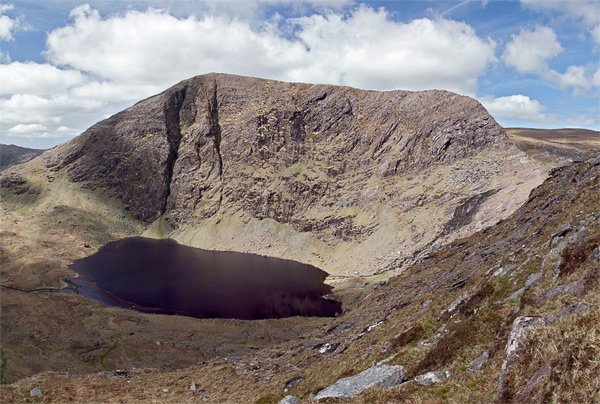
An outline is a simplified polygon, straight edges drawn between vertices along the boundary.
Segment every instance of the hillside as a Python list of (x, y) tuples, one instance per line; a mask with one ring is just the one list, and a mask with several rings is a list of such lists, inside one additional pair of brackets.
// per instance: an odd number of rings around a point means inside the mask
[[(285, 382), (299, 375), (304, 379), (289, 391), (306, 401), (333, 381), (366, 369), (376, 360), (407, 367), (407, 377), (442, 366), (458, 376), (450, 382), (457, 401), (472, 394), (463, 387), (481, 379), (480, 402), (494, 397), (503, 347), (519, 301), (525, 299), (518, 314), (551, 313), (569, 299), (558, 293), (538, 305), (526, 299), (560, 283), (583, 281), (586, 302), (596, 302), (593, 263), (586, 252), (584, 265), (551, 280), (554, 263), (576, 233), (591, 246), (598, 231), (597, 160), (551, 172), (551, 178), (531, 193), (549, 174), (545, 167), (516, 147), (503, 130), (476, 100), (443, 91), (365, 91), (344, 87), (286, 83), (212, 73), (192, 78), (94, 125), (78, 137), (22, 165), (5, 170), (1, 177), (1, 311), (2, 379), (13, 384), (0, 390), (8, 401), (38, 400), (27, 395), (36, 386), (44, 391), (44, 401), (109, 402), (195, 402), (199, 397), (186, 389), (193, 380), (211, 402), (278, 402)], [(335, 319), (298, 317), (255, 321), (205, 319), (147, 314), (103, 305), (80, 296), (62, 279), (75, 276), (67, 265), (94, 252), (107, 242), (134, 235), (174, 238), (183, 244), (209, 249), (249, 252), (306, 262), (328, 271), (335, 295), (344, 303), (344, 313)], [(487, 346), (492, 363), (479, 379), (469, 379), (461, 368)], [(355, 400), (384, 402), (405, 390), (367, 392)], [(531, 274), (540, 272), (543, 279), (505, 301)], [(429, 390), (408, 388), (408, 396), (430, 403)], [(446, 335), (466, 335), (442, 343)]]
[(14, 145), (8, 145), (0, 144), (0, 170), (3, 170), (14, 165), (24, 163), (36, 157), (41, 154), (44, 150), (26, 148)]
[(560, 166), (569, 164), (576, 160), (581, 160), (588, 151), (600, 149), (600, 132), (591, 130), (572, 128), (550, 130), (546, 129), (510, 128), (505, 128), (506, 132), (510, 139), (524, 152), (549, 169)]
[[(600, 291), (600, 154), (596, 153), (583, 162), (554, 171), (546, 181), (532, 192), (527, 202), (512, 215), (495, 226), (450, 244), (408, 269), (401, 275), (378, 284), (370, 294), (334, 320), (325, 322), (298, 338), (287, 342), (276, 341), (269, 347), (244, 356), (228, 355), (182, 369), (138, 369), (82, 376), (48, 371), (1, 388), (4, 399), (25, 401), (31, 389), (40, 388), (46, 402), (167, 402), (190, 403), (199, 401), (276, 403), (287, 394), (292, 394), (305, 403), (310, 403), (317, 393), (338, 379), (354, 375), (379, 363), (404, 366), (407, 383), (391, 388), (376, 387), (350, 398), (330, 398), (318, 401), (328, 403), (401, 402), (424, 403), (508, 403), (597, 402), (600, 389), (600, 352), (598, 331)], [(429, 386), (420, 385), (412, 378), (429, 371), (443, 371), (442, 380)], [(158, 349), (171, 350), (183, 341), (180, 336), (167, 335)], [(116, 349), (107, 355), (124, 355)], [(126, 339), (126, 334), (119, 334), (119, 341)], [(196, 391), (188, 389), (193, 381)], [(132, 323), (130, 329), (141, 327)]]

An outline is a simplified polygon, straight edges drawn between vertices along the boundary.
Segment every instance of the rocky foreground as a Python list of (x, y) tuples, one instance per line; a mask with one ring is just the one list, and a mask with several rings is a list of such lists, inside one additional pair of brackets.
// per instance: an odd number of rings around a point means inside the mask
[[(399, 276), (380, 283), (373, 292), (338, 317), (295, 339), (241, 356), (224, 356), (181, 369), (126, 369), (79, 376), (62, 372), (45, 372), (1, 388), (3, 400), (27, 402), (41, 398), (46, 402), (167, 402), (264, 403), (293, 402), (361, 403), (365, 402), (460, 403), (498, 402), (507, 403), (594, 402), (600, 400), (600, 336), (598, 326), (600, 317), (600, 155), (596, 154), (581, 162), (552, 172), (550, 178), (532, 192), (527, 202), (510, 217), (493, 227), (456, 241), (432, 254)], [(156, 348), (169, 350), (182, 339), (170, 338)]]

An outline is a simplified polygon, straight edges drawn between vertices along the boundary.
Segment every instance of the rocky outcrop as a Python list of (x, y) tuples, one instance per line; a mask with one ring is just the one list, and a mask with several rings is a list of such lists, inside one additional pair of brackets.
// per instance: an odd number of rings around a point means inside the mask
[(527, 335), (530, 330), (537, 326), (552, 323), (560, 319), (571, 315), (589, 310), (591, 305), (587, 303), (575, 303), (552, 315), (546, 316), (522, 316), (515, 319), (506, 344), (501, 370), (498, 383), (498, 389), (501, 394), (505, 387), (506, 379), (512, 365), (518, 360), (522, 344)]
[(354, 376), (341, 379), (332, 385), (321, 391), (315, 396), (315, 400), (331, 397), (351, 397), (369, 388), (377, 386), (382, 387), (390, 387), (398, 385), (403, 382), (405, 371), (404, 367), (400, 366), (393, 366), (384, 365), (372, 367)]
[[(379, 262), (373, 270), (387, 269), (428, 250), (435, 240), (446, 241), (492, 224), (511, 213), (543, 178), (542, 170), (513, 145), (499, 125), (476, 100), (444, 91), (409, 92), (405, 91), (375, 92), (343, 87), (281, 82), (218, 74), (194, 77), (92, 126), (79, 137), (44, 154), (43, 159), (53, 170), (67, 170), (69, 180), (122, 199), (133, 217), (149, 223), (162, 218), (175, 238), (190, 239), (192, 230), (208, 223), (219, 226), (224, 217), (236, 221), (235, 240), (202, 233), (194, 239), (195, 246), (219, 249), (250, 250), (271, 255), (300, 259), (322, 266), (332, 260), (336, 250), (321, 258), (317, 244), (331, 245), (364, 243), (365, 260)], [(258, 234), (253, 224), (269, 221), (281, 224), (304, 240), (298, 250), (287, 246), (276, 251), (277, 235), (270, 231)], [(365, 266), (355, 257), (336, 261), (342, 269)], [(311, 244), (301, 237), (305, 232), (315, 238)]]
[(466, 369), (469, 371), (474, 372), (481, 372), (487, 363), (489, 359), (489, 352), (488, 350), (484, 350), (481, 355), (474, 360), (470, 368)]

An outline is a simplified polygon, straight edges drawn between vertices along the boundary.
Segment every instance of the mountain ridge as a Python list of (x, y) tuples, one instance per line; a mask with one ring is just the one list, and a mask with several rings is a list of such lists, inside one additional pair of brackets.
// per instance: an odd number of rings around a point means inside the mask
[[(90, 189), (104, 189), (124, 202), (134, 218), (151, 223), (147, 235), (167, 234), (187, 244), (210, 249), (234, 249), (301, 260), (347, 276), (377, 256), (381, 263), (375, 272), (389, 270), (398, 259), (405, 260), (439, 242), (489, 225), (510, 213), (526, 199), (528, 191), (543, 180), (543, 170), (510, 143), (504, 131), (476, 100), (443, 91), (407, 92), (402, 90), (386, 92), (366, 91), (345, 87), (280, 82), (220, 74), (209, 74), (186, 80), (91, 127), (77, 138), (43, 155), (46, 165), (53, 170), (67, 170), (69, 180)], [(470, 211), (470, 219), (451, 231), (445, 225), (463, 203), (476, 195), (489, 195)], [(350, 245), (362, 245), (366, 260), (342, 259)], [(298, 248), (287, 249), (279, 240), (278, 230), (293, 234)], [(393, 222), (410, 230), (394, 235), (385, 226)], [(435, 231), (430, 234), (418, 231), (422, 221)], [(420, 219), (403, 221), (408, 211), (414, 211)], [(426, 174), (430, 179), (421, 182), (417, 174)], [(233, 234), (234, 240), (218, 236), (222, 233)], [(406, 240), (394, 247), (394, 237)]]

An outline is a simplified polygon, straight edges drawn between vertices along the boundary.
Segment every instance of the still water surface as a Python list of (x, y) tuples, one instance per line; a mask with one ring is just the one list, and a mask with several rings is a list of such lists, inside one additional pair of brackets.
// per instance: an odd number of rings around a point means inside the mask
[(111, 306), (127, 307), (146, 312), (183, 315), (201, 318), (223, 318), (254, 319), (277, 318), (296, 316), (333, 316), (341, 312), (341, 303), (328, 300), (322, 297), (331, 292), (331, 287), (323, 283), (327, 274), (318, 268), (293, 261), (234, 252), (207, 251), (182, 245), (171, 239), (160, 240), (138, 237), (132, 237), (110, 243), (102, 247), (97, 253), (73, 263), (69, 267), (79, 274), (79, 278), (69, 280), (78, 288), (78, 293)]

